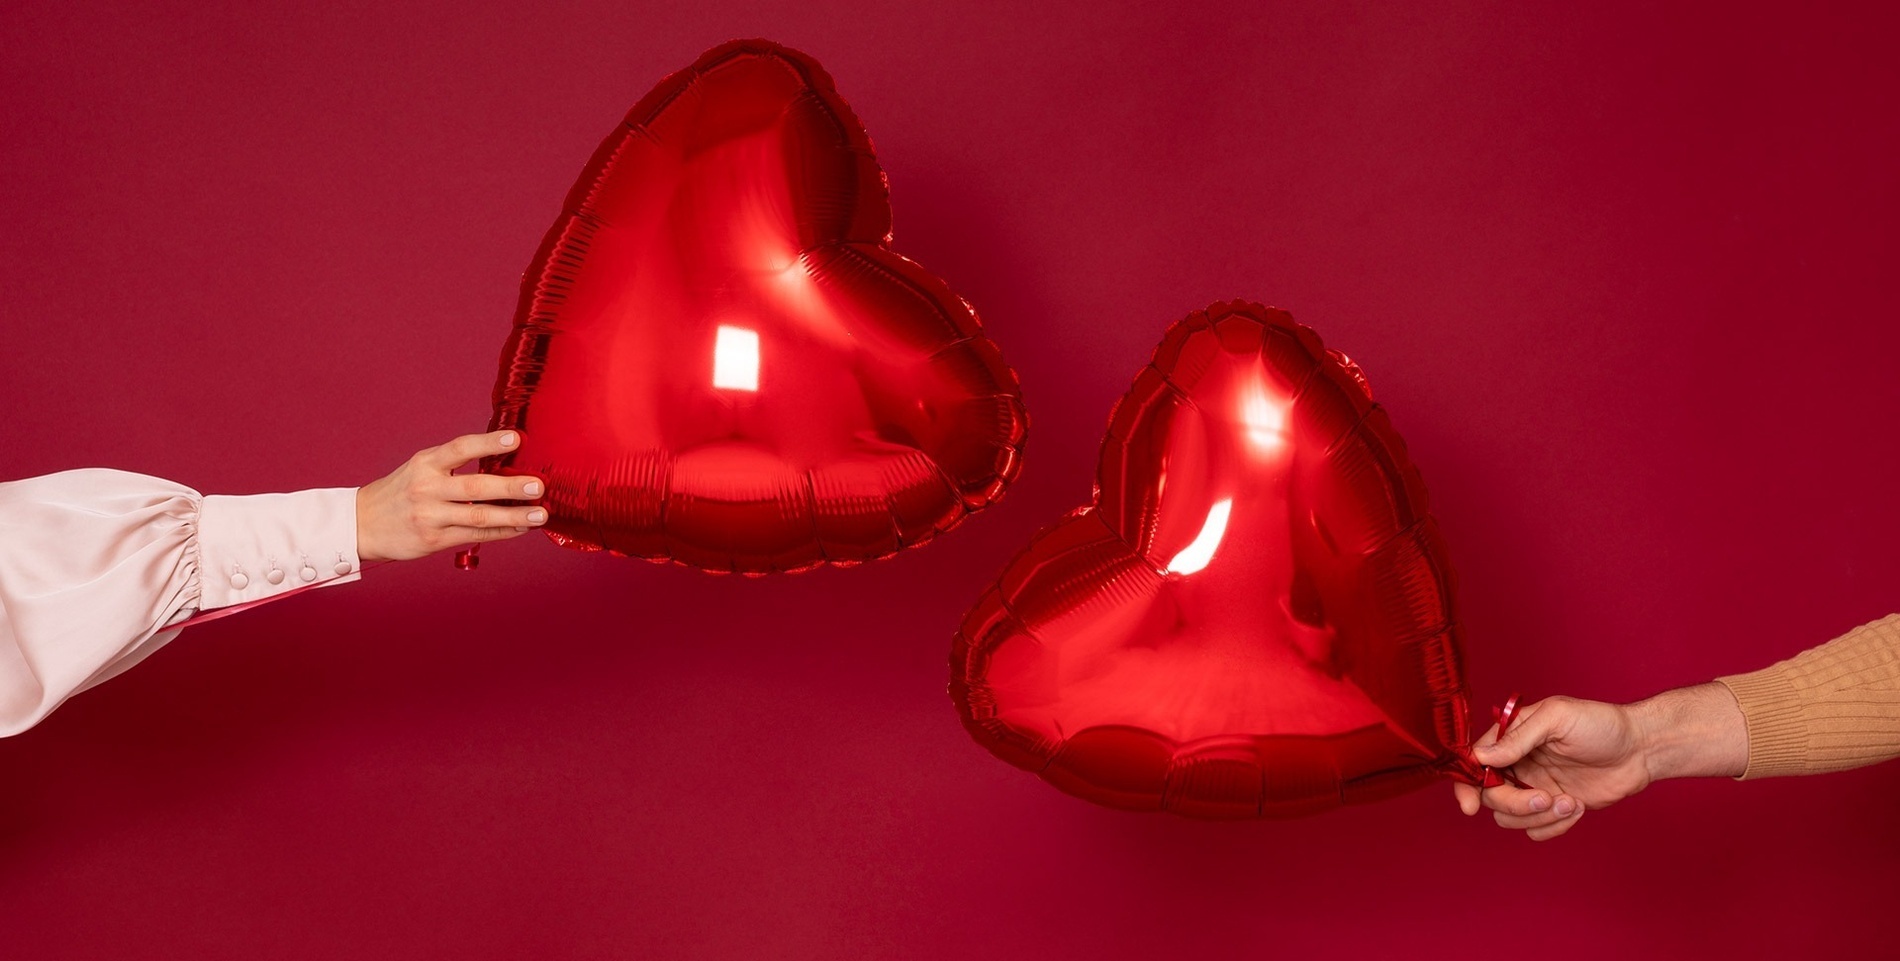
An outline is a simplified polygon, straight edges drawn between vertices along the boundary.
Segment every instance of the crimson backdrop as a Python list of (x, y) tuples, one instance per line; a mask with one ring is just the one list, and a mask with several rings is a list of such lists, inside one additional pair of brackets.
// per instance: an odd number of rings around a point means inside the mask
[(1628, 697), (1765, 663), (1900, 607), (1895, 285), (1896, 23), (1787, 7), (1663, 14), (1645, 4), (1553, 13), (1500, 2), (1420, 12), (1406, 5), (890, 3), (431, 4), (13, 3), (0, 7), (1, 477), (108, 464), (226, 493), (362, 483), (419, 447), (480, 426), (520, 272), (597, 140), (656, 79), (730, 36), (769, 35), (819, 56), (870, 129), (893, 184), (898, 244), (973, 301), (1023, 379), (1033, 419), (1026, 472), (1005, 502), (929, 548), (864, 568), (749, 581), (510, 542), (463, 575), (443, 556), (211, 625), (0, 748), (0, 952), (9, 957), (1142, 958), (1365, 951), (1374, 956), (1879, 953), (1891, 924), (1900, 764), (1808, 781), (1668, 783), (1544, 846), (1456, 814), (1448, 788), (1292, 823), (1205, 823), (1103, 810), (1059, 794), (973, 745), (944, 694), (948, 640), (963, 609), (1034, 530), (1086, 497), (1104, 417), (1169, 322), (1212, 300), (1240, 296), (1281, 304), (1363, 364), (1423, 470), (1460, 571), (1474, 692)]

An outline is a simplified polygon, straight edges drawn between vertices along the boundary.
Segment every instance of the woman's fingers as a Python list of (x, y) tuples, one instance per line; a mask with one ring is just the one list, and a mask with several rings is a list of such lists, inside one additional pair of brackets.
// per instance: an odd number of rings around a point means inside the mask
[(462, 436), (416, 453), (390, 474), (357, 490), (357, 553), (364, 561), (412, 559), (463, 544), (509, 538), (548, 522), (548, 508), (534, 503), (545, 495), (546, 483), (533, 476), (455, 475), (456, 470), (478, 459), (505, 454), (521, 447), (521, 433), (512, 429)]
[(528, 476), (506, 476), (483, 474), (452, 475), (443, 479), (443, 499), (466, 502), (476, 501), (533, 500), (542, 496), (544, 488), (541, 480)]
[(438, 507), (437, 521), (443, 528), (466, 528), (477, 529), (538, 527), (547, 521), (547, 513), (544, 508), (533, 506), (516, 507), (485, 503), (444, 503)]
[(482, 457), (497, 455), (513, 450), (519, 444), (519, 435), (513, 429), (479, 434), (463, 435), (441, 445), (419, 452), (416, 458), (419, 463), (434, 470), (450, 473)]
[(533, 528), (499, 527), (474, 528), (473, 527), (449, 527), (443, 531), (444, 544), (443, 549), (448, 549), (471, 543), (486, 542), (509, 539), (526, 533)]

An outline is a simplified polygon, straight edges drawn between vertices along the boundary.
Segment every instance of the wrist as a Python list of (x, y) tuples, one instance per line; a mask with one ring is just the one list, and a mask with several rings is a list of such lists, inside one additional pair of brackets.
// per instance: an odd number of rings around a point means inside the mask
[(1740, 775), (1747, 765), (1747, 737), (1745, 723), (1738, 703), (1726, 687), (1715, 682), (1667, 691), (1625, 708), (1635, 728), (1640, 754), (1651, 781), (1673, 778)]
[(366, 488), (358, 488), (355, 497), (356, 516), (355, 521), (357, 553), (360, 561), (367, 563), (386, 559), (381, 553), (370, 526), (365, 524), (365, 519), (370, 513), (369, 506), (366, 502)]

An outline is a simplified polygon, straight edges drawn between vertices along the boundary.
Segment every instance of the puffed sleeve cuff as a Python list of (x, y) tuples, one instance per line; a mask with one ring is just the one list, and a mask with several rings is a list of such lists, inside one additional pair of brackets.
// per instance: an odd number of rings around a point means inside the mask
[(201, 586), (200, 610), (210, 610), (261, 601), (304, 588), (341, 584), (361, 579), (356, 541), (356, 488), (335, 488), (247, 496), (207, 495), (203, 499), (198, 520), (199, 573)]

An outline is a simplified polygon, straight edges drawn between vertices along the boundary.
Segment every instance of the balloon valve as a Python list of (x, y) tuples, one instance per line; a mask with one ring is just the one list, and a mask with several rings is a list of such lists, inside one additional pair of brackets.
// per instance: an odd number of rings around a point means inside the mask
[(455, 567), (459, 570), (468, 571), (476, 569), (479, 565), (480, 560), (476, 553), (479, 545), (458, 552), (454, 559)]

